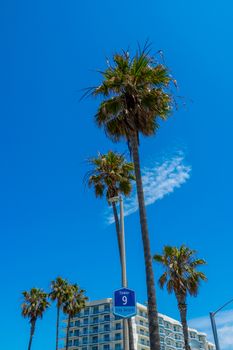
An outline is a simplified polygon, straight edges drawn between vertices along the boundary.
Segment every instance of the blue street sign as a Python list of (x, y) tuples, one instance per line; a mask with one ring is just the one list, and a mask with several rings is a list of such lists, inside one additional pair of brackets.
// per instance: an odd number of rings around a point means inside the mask
[(132, 290), (127, 288), (124, 288), (117, 290), (114, 292), (113, 305), (113, 312), (114, 314), (123, 318), (129, 318), (135, 315), (136, 315), (137, 311), (136, 306), (136, 301), (135, 292)]

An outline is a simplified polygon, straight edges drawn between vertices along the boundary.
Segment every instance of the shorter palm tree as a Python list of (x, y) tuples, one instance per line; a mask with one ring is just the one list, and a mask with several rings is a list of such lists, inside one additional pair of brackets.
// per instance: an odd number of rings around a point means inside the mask
[(188, 294), (191, 296), (197, 296), (198, 294), (200, 282), (207, 280), (205, 274), (197, 270), (198, 267), (207, 263), (202, 259), (195, 258), (196, 251), (190, 249), (184, 245), (180, 247), (164, 246), (162, 255), (155, 254), (154, 259), (155, 261), (161, 263), (165, 271), (159, 279), (159, 284), (162, 289), (166, 285), (168, 293), (174, 292), (177, 300), (183, 331), (185, 347), (186, 350), (191, 350), (189, 343), (189, 338), (187, 320), (187, 298)]
[(66, 342), (66, 350), (70, 349), (69, 348), (69, 334), (71, 319), (78, 313), (83, 309), (85, 308), (85, 304), (88, 299), (85, 295), (85, 290), (80, 289), (78, 285), (74, 284), (75, 285), (68, 285), (66, 289), (66, 293), (65, 300), (66, 300), (63, 304), (63, 311), (68, 317), (67, 325)]
[(110, 202), (110, 198), (116, 197), (122, 194), (125, 196), (130, 196), (132, 189), (132, 181), (135, 181), (134, 166), (132, 162), (127, 162), (123, 154), (121, 154), (111, 151), (107, 152), (109, 153), (104, 154), (98, 153), (98, 157), (89, 159), (89, 163), (94, 168), (90, 170), (86, 175), (89, 187), (93, 187), (95, 192), (96, 197), (101, 197), (105, 196), (108, 203), (112, 206), (114, 219), (115, 221), (120, 261), (121, 263), (121, 245), (120, 228), (116, 205), (114, 201)]
[(38, 318), (42, 318), (44, 313), (46, 310), (50, 305), (47, 299), (48, 297), (47, 293), (46, 293), (41, 289), (36, 288), (32, 288), (30, 291), (26, 291), (22, 292), (24, 298), (24, 302), (21, 306), (22, 310), (22, 315), (24, 318), (28, 318), (31, 326), (29, 343), (28, 348), (28, 350), (32, 349), (31, 348), (33, 338), (35, 331), (36, 322)]
[(49, 295), (49, 296), (52, 301), (56, 301), (57, 305), (57, 312), (56, 331), (56, 350), (58, 350), (59, 327), (60, 319), (60, 310), (63, 304), (66, 300), (67, 292), (66, 290), (68, 285), (68, 281), (59, 277), (58, 277), (53, 281), (51, 283), (51, 291)]

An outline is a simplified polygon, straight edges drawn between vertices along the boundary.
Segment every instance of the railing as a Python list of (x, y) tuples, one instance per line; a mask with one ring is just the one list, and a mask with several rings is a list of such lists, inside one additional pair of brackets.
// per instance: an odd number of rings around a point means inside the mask
[(91, 311), (87, 313), (83, 312), (80, 312), (82, 313), (76, 315), (75, 318), (78, 318), (91, 316), (105, 313), (110, 313), (111, 311), (110, 307), (109, 309), (100, 310), (96, 311)]

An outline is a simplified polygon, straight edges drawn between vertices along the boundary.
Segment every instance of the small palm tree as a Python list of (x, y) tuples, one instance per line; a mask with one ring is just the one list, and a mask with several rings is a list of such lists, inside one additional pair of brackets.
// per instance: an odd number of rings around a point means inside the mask
[(156, 134), (159, 126), (158, 119), (166, 120), (172, 109), (173, 102), (168, 89), (172, 80), (167, 68), (163, 65), (156, 62), (149, 54), (148, 45), (146, 45), (144, 49), (137, 52), (135, 56), (131, 58), (128, 52), (124, 52), (114, 55), (112, 64), (108, 62), (108, 67), (102, 73), (103, 80), (99, 87), (89, 90), (95, 96), (102, 96), (103, 100), (100, 104), (95, 119), (98, 126), (103, 128), (107, 136), (115, 142), (123, 138), (127, 143), (130, 149), (134, 163), (139, 209), (145, 263), (148, 304), (148, 315), (149, 323), (150, 345), (152, 350), (160, 350), (159, 326), (152, 261), (144, 196), (141, 172), (139, 152), (139, 135), (150, 136)]
[[(122, 256), (121, 241), (120, 224), (115, 201), (110, 201), (111, 198), (116, 197), (122, 194), (127, 197), (131, 194), (132, 188), (132, 181), (135, 181), (134, 168), (133, 163), (126, 161), (124, 155), (110, 151), (106, 154), (101, 154), (99, 153), (97, 158), (93, 158), (89, 161), (93, 168), (90, 172), (87, 173), (88, 179), (88, 183), (89, 187), (94, 187), (95, 193), (97, 197), (101, 197), (105, 196), (108, 203), (112, 206), (115, 223), (121, 267), (123, 276)], [(134, 350), (134, 341), (133, 336), (132, 321), (129, 317), (128, 323), (130, 350)]]
[(63, 311), (68, 317), (67, 327), (66, 340), (66, 350), (70, 349), (69, 348), (69, 334), (71, 319), (72, 318), (83, 309), (85, 308), (85, 304), (88, 299), (85, 295), (85, 291), (79, 288), (80, 287), (76, 284), (72, 285), (68, 285), (66, 289), (66, 295), (65, 300), (66, 300), (63, 305)]
[(49, 296), (52, 301), (56, 301), (57, 305), (57, 312), (56, 331), (56, 350), (58, 350), (59, 329), (60, 317), (60, 310), (64, 302), (66, 301), (67, 291), (66, 291), (68, 284), (67, 280), (60, 278), (62, 277), (58, 277), (53, 281), (51, 283), (51, 291), (49, 295)]
[(41, 289), (35, 288), (33, 288), (29, 291), (25, 291), (22, 293), (24, 298), (24, 302), (21, 306), (22, 312), (22, 316), (29, 319), (29, 322), (31, 326), (29, 343), (28, 348), (28, 350), (32, 349), (31, 348), (33, 338), (35, 331), (36, 322), (38, 318), (42, 318), (44, 313), (49, 306), (50, 305), (47, 299), (48, 297), (47, 293), (46, 293)]
[(185, 346), (185, 350), (190, 350), (187, 320), (187, 303), (186, 303), (188, 294), (192, 296), (197, 296), (198, 294), (200, 282), (207, 280), (205, 274), (197, 270), (198, 267), (207, 263), (202, 259), (195, 258), (196, 251), (190, 249), (184, 245), (178, 247), (164, 246), (162, 255), (156, 254), (153, 259), (164, 267), (165, 271), (159, 279), (159, 284), (162, 289), (166, 285), (168, 293), (174, 292), (177, 300), (182, 324)]
[(93, 158), (89, 160), (89, 162), (93, 169), (87, 173), (88, 179), (88, 186), (94, 188), (96, 197), (101, 197), (105, 196), (108, 203), (112, 206), (113, 212), (116, 228), (118, 244), (119, 252), (121, 257), (121, 245), (120, 228), (116, 205), (114, 201), (110, 201), (111, 198), (116, 197), (122, 194), (125, 196), (129, 196), (132, 190), (132, 181), (135, 180), (133, 163), (126, 161), (124, 155), (110, 151), (106, 154), (99, 153), (97, 158)]

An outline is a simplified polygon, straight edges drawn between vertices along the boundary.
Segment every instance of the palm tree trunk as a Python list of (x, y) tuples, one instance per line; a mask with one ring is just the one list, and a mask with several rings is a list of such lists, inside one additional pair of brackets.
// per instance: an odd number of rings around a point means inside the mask
[(59, 332), (59, 327), (60, 311), (60, 307), (57, 303), (57, 316), (56, 331), (56, 350), (58, 350), (58, 346)]
[(35, 330), (35, 328), (36, 320), (32, 320), (31, 322), (30, 337), (29, 341), (28, 350), (32, 349), (31, 348), (33, 338)]
[(184, 297), (179, 295), (176, 295), (178, 303), (179, 313), (180, 311), (180, 316), (183, 332), (185, 346), (185, 350), (191, 350), (191, 348), (189, 344), (189, 337), (187, 321), (187, 306), (186, 301)]
[(69, 341), (69, 333), (71, 318), (70, 314), (68, 317), (67, 329), (66, 338), (66, 350), (70, 349), (69, 348), (69, 343), (68, 345)]
[(130, 141), (131, 150), (135, 169), (137, 192), (139, 207), (140, 220), (142, 237), (144, 251), (144, 255), (146, 274), (147, 293), (148, 299), (148, 317), (149, 325), (150, 347), (151, 350), (160, 350), (160, 341), (159, 330), (158, 315), (156, 299), (154, 277), (152, 264), (152, 260), (148, 228), (146, 213), (142, 180), (140, 166), (140, 161), (138, 147), (138, 142), (137, 135), (135, 132)]
[[(123, 282), (123, 273), (122, 254), (122, 246), (121, 241), (120, 226), (119, 219), (117, 211), (116, 205), (113, 201), (112, 205), (115, 222), (116, 229), (118, 242), (118, 247), (119, 251), (121, 268), (122, 280)], [(133, 329), (132, 324), (132, 319), (130, 318), (126, 321), (128, 322), (128, 326), (129, 344), (129, 350), (135, 350), (134, 345)]]

